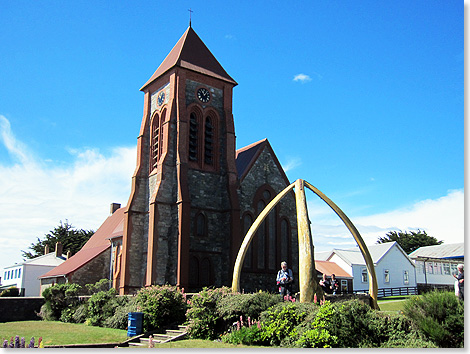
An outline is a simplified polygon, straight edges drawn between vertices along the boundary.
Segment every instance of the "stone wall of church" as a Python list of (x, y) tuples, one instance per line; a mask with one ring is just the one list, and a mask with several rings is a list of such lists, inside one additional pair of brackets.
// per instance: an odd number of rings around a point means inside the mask
[[(264, 184), (269, 184), (274, 190), (276, 195), (287, 187), (286, 183), (268, 148), (265, 148), (260, 155), (244, 179), (241, 183), (239, 191), (240, 209), (240, 214), (243, 219), (244, 212), (249, 211), (256, 216), (256, 211), (253, 204), (256, 191)], [(280, 201), (279, 218), (285, 217), (289, 220), (291, 235), (291, 264), (288, 266), (294, 271), (294, 278), (297, 278), (298, 271), (299, 267), (298, 262), (298, 250), (297, 227), (295, 198), (294, 193), (289, 193)], [(272, 291), (277, 291), (275, 279), (277, 271), (250, 272), (245, 269), (241, 272), (240, 287), (246, 292), (250, 292), (260, 290)], [(280, 270), (280, 263), (278, 267)], [(299, 288), (294, 286), (297, 290)]]
[(110, 279), (110, 266), (111, 248), (109, 248), (103, 252), (99, 255), (75, 271), (69, 279), (69, 281), (80, 285), (84, 287), (85, 284), (93, 284), (102, 279)]

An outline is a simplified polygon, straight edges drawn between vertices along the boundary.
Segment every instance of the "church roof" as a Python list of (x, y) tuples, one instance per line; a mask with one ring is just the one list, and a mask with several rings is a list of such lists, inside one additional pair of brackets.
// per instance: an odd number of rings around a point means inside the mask
[(262, 152), (267, 148), (270, 152), (284, 179), (287, 184), (290, 184), (288, 179), (271, 146), (267, 138), (259, 141), (237, 150), (236, 153), (236, 164), (239, 180), (242, 181), (248, 173)]
[(173, 67), (177, 66), (191, 70), (206, 75), (229, 82), (237, 86), (237, 84), (232, 77), (230, 77), (190, 25), (185, 32), (164, 60), (152, 76), (141, 89), (142, 91), (156, 79)]
[(66, 261), (38, 278), (46, 278), (67, 275), (75, 271), (87, 263), (110, 247), (109, 237), (114, 237), (118, 235), (122, 236), (124, 219), (124, 212), (125, 208), (120, 208), (107, 218), (105, 221), (81, 249), (80, 251)]

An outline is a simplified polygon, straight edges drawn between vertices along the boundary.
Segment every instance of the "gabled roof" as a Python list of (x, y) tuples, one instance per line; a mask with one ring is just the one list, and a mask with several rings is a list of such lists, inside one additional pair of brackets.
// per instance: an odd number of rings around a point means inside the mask
[(334, 262), (324, 261), (319, 260), (319, 261), (315, 260), (315, 269), (319, 272), (326, 275), (331, 276), (331, 274), (335, 274), (336, 277), (345, 278), (354, 278), (344, 270), (338, 265)]
[(110, 215), (100, 227), (87, 242), (80, 251), (60, 265), (38, 278), (45, 278), (68, 275), (72, 273), (87, 263), (110, 247), (110, 243), (109, 238), (113, 236), (122, 235), (124, 219), (124, 212), (125, 208), (120, 208)]
[(62, 256), (56, 257), (55, 252), (50, 252), (48, 254), (36, 257), (17, 264), (11, 266), (5, 267), (5, 269), (10, 268), (17, 267), (23, 265), (47, 266), (57, 266), (63, 263), (66, 259), (66, 257)]
[(290, 184), (288, 179), (272, 148), (267, 138), (259, 141), (242, 148), (238, 149), (236, 152), (236, 164), (238, 175), (240, 182), (244, 179), (264, 149), (268, 149), (272, 156), (276, 165), (277, 165), (280, 172), (287, 185)]
[[(393, 247), (396, 247), (410, 263), (414, 266), (414, 264), (408, 256), (399, 245), (396, 241), (379, 244), (376, 244), (367, 246), (368, 249), (375, 266), (380, 262)], [(330, 253), (330, 255), (325, 259), (330, 260), (334, 253), (337, 255), (350, 266), (355, 265), (365, 265), (365, 261), (358, 246), (354, 248), (344, 250), (340, 249), (333, 249)]]
[(426, 258), (445, 259), (460, 258), (464, 258), (464, 243), (458, 243), (454, 244), (445, 244), (421, 247), (411, 253), (410, 253), (409, 257), (414, 258)]
[(190, 26), (185, 32), (152, 76), (140, 90), (144, 90), (151, 83), (170, 69), (177, 66), (232, 83), (232, 84), (237, 85), (233, 78), (230, 77), (210, 51), (200, 38)]

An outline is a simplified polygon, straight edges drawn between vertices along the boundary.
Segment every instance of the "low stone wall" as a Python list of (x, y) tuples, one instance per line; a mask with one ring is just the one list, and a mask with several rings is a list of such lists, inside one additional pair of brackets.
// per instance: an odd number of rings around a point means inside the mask
[(31, 320), (38, 320), (41, 318), (36, 315), (39, 313), (41, 306), (45, 303), (45, 299), (42, 297), (0, 297), (0, 322), (22, 321)]

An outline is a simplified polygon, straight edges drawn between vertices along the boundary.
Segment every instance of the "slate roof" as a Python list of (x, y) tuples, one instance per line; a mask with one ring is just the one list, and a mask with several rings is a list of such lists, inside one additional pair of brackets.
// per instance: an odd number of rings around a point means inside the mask
[(149, 80), (144, 85), (141, 89), (142, 91), (155, 80), (173, 67), (177, 66), (219, 79), (229, 82), (235, 85), (237, 85), (234, 79), (230, 77), (190, 25), (185, 32)]
[(87, 263), (110, 247), (110, 243), (109, 239), (112, 235), (117, 236), (122, 236), (124, 219), (124, 212), (125, 208), (120, 208), (110, 215), (100, 227), (87, 242), (80, 251), (66, 261), (38, 278), (46, 278), (67, 275), (72, 273)]
[(431, 246), (427, 246), (421, 247), (409, 254), (409, 258), (428, 258), (443, 259), (464, 258), (464, 243), (457, 243), (453, 244), (444, 244)]

